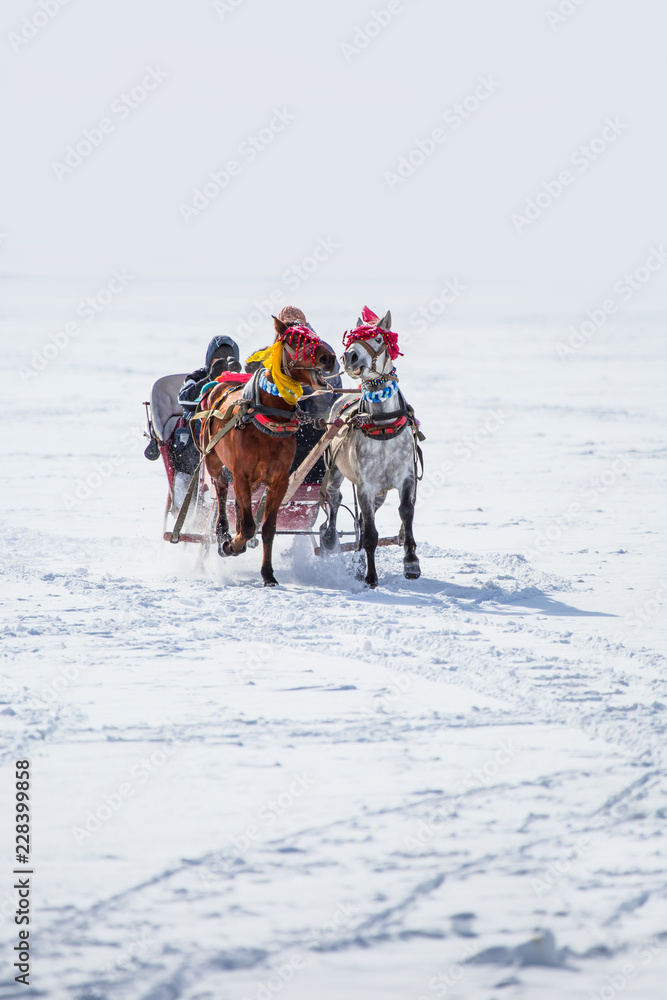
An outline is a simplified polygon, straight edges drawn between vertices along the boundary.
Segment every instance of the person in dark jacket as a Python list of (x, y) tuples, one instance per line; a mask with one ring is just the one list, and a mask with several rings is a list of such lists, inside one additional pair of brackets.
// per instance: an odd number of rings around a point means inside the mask
[(239, 347), (233, 339), (226, 335), (216, 335), (210, 342), (207, 348), (205, 360), (205, 366), (194, 371), (186, 377), (178, 395), (178, 401), (183, 408), (185, 420), (189, 420), (195, 410), (201, 391), (207, 382), (213, 381), (225, 371), (240, 372), (241, 368)]
[(191, 424), (190, 420), (196, 409), (198, 400), (205, 385), (227, 371), (240, 372), (239, 347), (231, 337), (224, 335), (216, 335), (210, 342), (207, 348), (204, 367), (198, 369), (186, 376), (178, 395), (178, 402), (182, 407), (185, 426), (176, 430), (171, 446), (171, 452), (176, 472), (176, 493), (182, 498), (188, 478), (197, 467), (199, 460), (199, 452), (195, 443), (194, 435), (198, 433), (198, 427)]

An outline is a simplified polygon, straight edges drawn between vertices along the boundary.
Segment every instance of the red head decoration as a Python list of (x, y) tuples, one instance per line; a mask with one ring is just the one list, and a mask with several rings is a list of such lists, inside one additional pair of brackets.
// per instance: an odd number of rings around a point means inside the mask
[(345, 333), (343, 340), (344, 347), (348, 348), (354, 340), (370, 340), (381, 334), (383, 338), (389, 357), (394, 360), (401, 354), (398, 344), (398, 335), (390, 329), (391, 323), (391, 314), (389, 310), (381, 320), (372, 310), (365, 306), (355, 328)]
[(321, 338), (306, 326), (297, 324), (288, 327), (277, 335), (276, 340), (284, 343), (294, 350), (297, 359), (305, 361), (307, 356), (313, 364), (315, 357), (315, 353), (317, 346), (321, 344)]

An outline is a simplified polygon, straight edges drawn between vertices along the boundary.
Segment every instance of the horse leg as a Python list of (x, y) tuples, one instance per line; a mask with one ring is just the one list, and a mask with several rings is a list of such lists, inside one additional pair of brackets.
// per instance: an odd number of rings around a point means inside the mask
[(265, 587), (277, 586), (278, 582), (274, 575), (272, 565), (272, 549), (276, 531), (277, 517), (279, 509), (287, 488), (287, 479), (277, 489), (276, 485), (267, 488), (267, 492), (264, 519), (262, 527), (263, 555), (261, 573)]
[(418, 579), (421, 573), (419, 561), (416, 552), (416, 544), (413, 533), (414, 505), (414, 482), (413, 478), (407, 478), (402, 485), (400, 493), (399, 513), (402, 523), (401, 536), (404, 547), (404, 576), (408, 579)]
[(376, 491), (360, 486), (358, 490), (358, 497), (362, 523), (361, 547), (365, 550), (367, 563), (365, 581), (369, 587), (375, 588), (378, 583), (375, 561), (375, 555), (378, 539), (378, 534), (375, 524), (375, 501)]
[(327, 492), (327, 498), (329, 510), (329, 515), (326, 525), (320, 532), (320, 541), (323, 548), (328, 551), (332, 551), (336, 546), (338, 542), (337, 527), (337, 517), (342, 500), (342, 493), (339, 489), (343, 479), (343, 475), (335, 465), (331, 471)]
[(225, 555), (237, 555), (245, 552), (248, 540), (255, 535), (256, 527), (252, 509), (252, 494), (251, 483), (247, 477), (239, 477), (234, 483), (236, 499), (236, 534), (234, 538), (223, 543), (223, 550)]
[(218, 516), (216, 524), (216, 535), (218, 546), (218, 553), (222, 556), (226, 554), (223, 550), (224, 543), (230, 541), (229, 526), (227, 512), (227, 501), (229, 484), (223, 472), (220, 478), (214, 481), (216, 491), (218, 507)]
[(375, 498), (374, 503), (374, 507), (375, 513), (383, 505), (386, 499), (388, 490), (383, 490), (378, 493)]

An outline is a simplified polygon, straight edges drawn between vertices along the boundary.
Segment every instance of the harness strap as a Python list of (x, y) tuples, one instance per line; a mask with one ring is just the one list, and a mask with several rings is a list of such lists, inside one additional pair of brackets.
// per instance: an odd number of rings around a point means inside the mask
[[(379, 424), (396, 420), (398, 420), (402, 417), (408, 417), (409, 413), (408, 408), (402, 407), (396, 410), (387, 412), (382, 412), (372, 415), (368, 414), (370, 423), (373, 424)], [(362, 411), (358, 414), (362, 416), (366, 414)]]
[(306, 366), (305, 364), (297, 365), (298, 358), (298, 354), (295, 348), (283, 341), (283, 349), (285, 354), (289, 359), (284, 366), (290, 372), (294, 370), (315, 371), (320, 370), (314, 365)]
[[(190, 419), (204, 419), (212, 415), (216, 415), (216, 408), (228, 397), (230, 393), (238, 389), (239, 385), (228, 385), (224, 390), (208, 409), (200, 410), (195, 411)], [(202, 403), (211, 392), (202, 395), (198, 405)]]
[(268, 491), (268, 489), (265, 485), (265, 487), (256, 511), (255, 518), (256, 528), (259, 529), (263, 519), (265, 510)]
[[(206, 419), (206, 427), (214, 417), (223, 421), (223, 425), (210, 439), (205, 449), (200, 449), (200, 459), (191, 479), (170, 537), (172, 543), (177, 543), (190, 506), (203, 460), (226, 434), (235, 427), (241, 429), (251, 414), (260, 427), (263, 425), (274, 434), (293, 434), (298, 428), (298, 420), (294, 417), (290, 417), (290, 411), (269, 407), (251, 400), (241, 400), (231, 403), (224, 413), (216, 408), (237, 386), (233, 386), (224, 392), (208, 410), (196, 412), (191, 419)], [(273, 415), (283, 418), (280, 423), (270, 420)]]
[(320, 439), (298, 467), (291, 475), (288, 484), (287, 490), (281, 502), (281, 507), (286, 506), (304, 480), (307, 474), (330, 445), (332, 439), (336, 437), (343, 425), (342, 421), (338, 419), (331, 424)]
[[(279, 430), (284, 430), (290, 433), (294, 433), (298, 426), (294, 412), (262, 404), (257, 400), (243, 400), (233, 406), (243, 404), (247, 407), (251, 406), (253, 416), (259, 416), (258, 423), (266, 425), (273, 430), (274, 426)], [(214, 417), (221, 419), (226, 419), (227, 414), (221, 413), (217, 408), (231, 392), (236, 390), (239, 386), (231, 386), (214, 402), (210, 408), (204, 410), (196, 411), (191, 419), (204, 419)], [(280, 425), (275, 425), (273, 420), (263, 420), (262, 417), (269, 418), (282, 418), (285, 422)]]
[[(415, 463), (415, 471), (416, 481), (420, 481), (423, 479), (424, 471), (424, 462), (423, 453), (421, 448), (415, 439), (414, 444), (416, 456)], [(421, 474), (417, 475), (417, 458), (421, 469)], [(416, 493), (416, 486), (415, 491)]]
[(248, 412), (251, 419), (261, 430), (265, 430), (272, 435), (284, 437), (294, 434), (298, 430), (299, 424), (297, 418), (279, 422), (271, 419), (261, 412), (257, 413), (254, 407)]
[(327, 466), (326, 471), (321, 483), (318, 500), (318, 504), (326, 515), (329, 516), (329, 513), (327, 505), (327, 494), (329, 481), (335, 464), (333, 463)]
[(293, 415), (294, 411), (287, 411), (282, 409), (266, 406), (260, 403), (253, 403), (253, 410), (258, 413), (268, 417), (280, 417), (284, 419), (291, 420), (296, 419)]
[[(322, 440), (323, 442), (329, 435), (332, 439), (328, 445), (323, 449), (326, 468), (325, 474), (321, 483), (318, 500), (319, 505), (328, 517), (327, 500), (327, 493), (329, 481), (335, 464), (335, 457), (342, 445), (346, 437), (352, 429), (353, 416), (345, 418), (341, 415), (348, 406), (343, 406), (338, 415), (338, 420), (332, 424)], [(334, 430), (337, 424), (341, 425), (335, 432)]]
[(427, 437), (421, 431), (415, 414), (414, 409), (411, 405), (406, 403), (406, 412), (410, 420), (415, 436), (418, 441), (424, 441)]
[(406, 416), (402, 416), (395, 420), (390, 425), (382, 426), (376, 421), (369, 423), (363, 423), (358, 426), (367, 437), (389, 438), (396, 436), (406, 427), (408, 420)]
[(201, 451), (199, 462), (192, 476), (178, 515), (170, 536), (170, 542), (174, 544), (178, 543), (180, 539), (180, 533), (187, 515), (198, 479), (203, 460), (213, 449), (220, 439), (236, 426), (241, 426), (241, 421), (247, 407), (242, 404), (232, 403), (224, 414), (215, 411), (223, 421), (237, 405), (241, 408), (223, 425), (209, 441), (205, 449)]
[[(358, 342), (362, 343), (365, 349), (369, 354), (371, 358), (371, 366), (370, 371), (377, 373), (376, 363), (379, 356), (386, 351), (386, 345), (383, 337), (383, 344), (376, 351), (367, 340), (359, 340)], [(354, 344), (354, 341), (350, 342)]]
[[(403, 399), (404, 405), (400, 409), (372, 417), (370, 423), (358, 425), (358, 429), (368, 437), (387, 439), (399, 433), (409, 424), (412, 434), (415, 483), (413, 499), (416, 497), (417, 483), (424, 478), (424, 456), (419, 442), (425, 440), (425, 436), (419, 428), (413, 407)], [(325, 457), (328, 459), (326, 471), (320, 489), (319, 504), (328, 517), (327, 496), (329, 480), (335, 464), (335, 458), (330, 449)], [(339, 409), (338, 417), (344, 419), (345, 428), (349, 431), (359, 418), (367, 415), (361, 411), (361, 406), (354, 412), (343, 418), (344, 412), (354, 406), (357, 400), (350, 400)], [(381, 426), (385, 421), (393, 421), (394, 426)]]
[[(422, 450), (419, 443), (427, 438), (420, 429), (413, 407), (406, 402), (405, 406), (413, 436), (414, 458), (415, 486), (413, 500), (416, 499), (417, 491), (417, 483), (423, 479), (424, 473), (424, 459)], [(418, 465), (420, 471), (418, 474)]]

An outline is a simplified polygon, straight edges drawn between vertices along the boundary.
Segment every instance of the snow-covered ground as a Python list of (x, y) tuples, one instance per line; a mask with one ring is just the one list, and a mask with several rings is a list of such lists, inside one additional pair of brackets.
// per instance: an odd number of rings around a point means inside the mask
[[(5, 281), (0, 331), (10, 390), (3, 424), (0, 710), (3, 996), (41, 996), (61, 1000), (341, 1000), (463, 1000), (663, 998), (667, 963), (665, 820), (666, 646), (664, 309), (646, 297), (563, 358), (557, 350), (596, 299), (589, 289), (470, 289), (421, 331), (409, 318), (440, 291), (432, 285), (322, 285), (295, 296), (320, 333), (337, 344), (365, 301), (377, 311), (391, 307), (405, 356), (398, 361), (401, 384), (423, 422), (427, 470), (415, 523), (423, 577), (404, 581), (399, 550), (379, 550), (379, 590), (370, 593), (354, 578), (347, 556), (316, 559), (307, 539), (279, 540), (274, 566), (281, 588), (265, 591), (259, 577), (260, 549), (227, 562), (160, 541), (166, 482), (161, 465), (142, 458), (143, 402), (157, 376), (198, 366), (210, 334), (234, 331), (262, 287), (136, 281), (89, 323), (76, 306), (106, 285)], [(32, 989), (13, 983), (12, 782), (14, 760), (32, 759), (34, 864)], [(80, 327), (37, 374), (25, 374), (51, 335), (75, 321)], [(245, 355), (267, 341), (269, 322), (241, 342)], [(396, 499), (378, 517), (383, 534), (397, 529)]]

